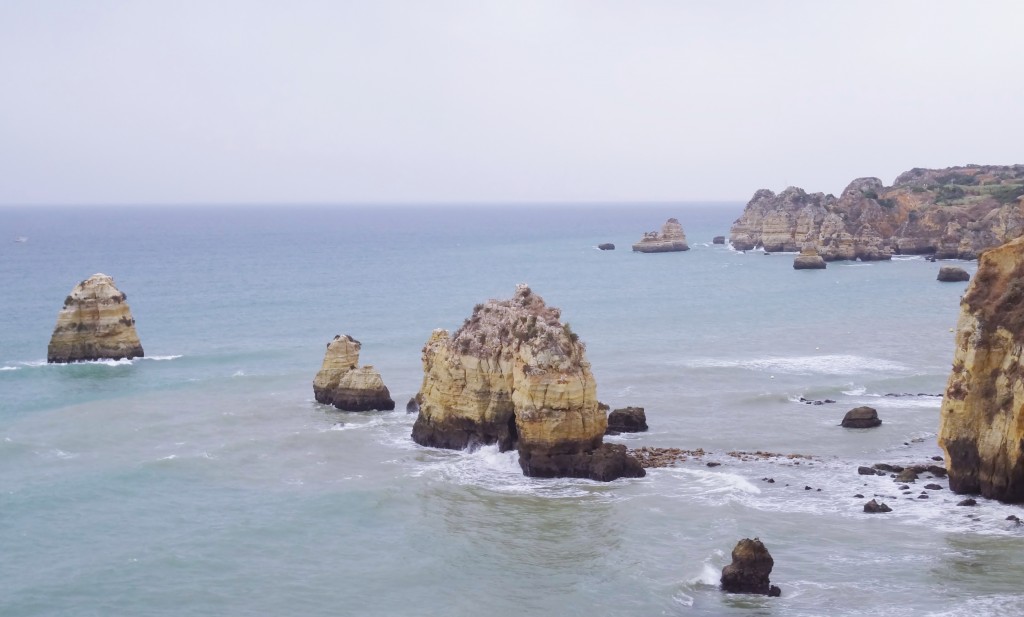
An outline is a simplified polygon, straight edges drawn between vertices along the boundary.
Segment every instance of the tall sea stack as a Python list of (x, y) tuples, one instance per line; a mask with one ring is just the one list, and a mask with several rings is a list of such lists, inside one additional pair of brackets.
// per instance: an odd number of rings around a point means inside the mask
[(961, 301), (952, 370), (942, 403), (939, 434), (939, 442), (945, 452), (950, 487), (954, 492), (976, 494), (1010, 503), (1024, 503), (1024, 347), (1024, 237), (982, 253), (977, 272)]
[(127, 300), (127, 295), (117, 289), (111, 277), (104, 274), (96, 274), (76, 285), (66, 298), (57, 318), (57, 322), (48, 345), (47, 363), (63, 363), (106, 359), (115, 360), (143, 357), (144, 353)]
[(632, 250), (636, 252), (649, 253), (689, 251), (689, 247), (684, 231), (679, 221), (670, 217), (662, 227), (660, 233), (654, 231), (646, 232), (640, 241), (632, 245)]
[(625, 446), (602, 443), (608, 419), (598, 407), (596, 385), (585, 357), (585, 346), (567, 324), (560, 323), (560, 310), (549, 306), (526, 285), (519, 285), (510, 300), (491, 300), (476, 306), (470, 318), (452, 336), (445, 330), (435, 330), (423, 350), (424, 379), (419, 393), (420, 409), (411, 437), (421, 445), (457, 449), (497, 443), (501, 451), (518, 449), (521, 469), (529, 477), (579, 477), (608, 481), (621, 477), (642, 477), (645, 473), (637, 460), (627, 454)]
[(361, 343), (348, 335), (336, 335), (332, 341), (328, 343), (322, 365), (313, 382), (314, 396), (319, 403), (333, 405), (339, 409), (346, 411), (394, 410), (395, 404), (378, 371), (371, 366), (358, 367)]

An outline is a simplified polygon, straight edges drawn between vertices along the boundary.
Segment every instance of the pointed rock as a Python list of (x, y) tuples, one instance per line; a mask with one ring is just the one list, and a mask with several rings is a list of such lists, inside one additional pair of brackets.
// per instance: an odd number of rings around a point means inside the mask
[(329, 404), (346, 411), (393, 410), (395, 405), (378, 372), (371, 366), (357, 368), (361, 343), (348, 335), (337, 335), (327, 346), (327, 350), (320, 370), (314, 378), (313, 387), (316, 400), (323, 404)]
[(128, 306), (126, 294), (117, 289), (111, 277), (104, 274), (96, 274), (76, 285), (67, 297), (60, 312), (48, 346), (47, 359), (48, 363), (62, 363), (105, 359), (116, 360), (143, 357), (144, 353), (135, 326), (135, 321)]

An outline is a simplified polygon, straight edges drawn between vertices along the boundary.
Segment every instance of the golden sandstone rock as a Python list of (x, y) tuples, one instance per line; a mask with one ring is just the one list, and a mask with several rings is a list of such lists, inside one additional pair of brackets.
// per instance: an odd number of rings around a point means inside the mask
[(951, 489), (957, 492), (977, 494), (1007, 502), (1024, 503), (1024, 365), (1021, 360), (1024, 341), (1024, 237), (982, 253), (977, 272), (961, 302), (953, 367), (946, 389), (941, 410), (939, 442), (945, 451)]
[(560, 323), (560, 310), (549, 306), (525, 285), (518, 285), (512, 300), (492, 300), (476, 306), (472, 315), (452, 337), (446, 330), (435, 330), (423, 350), (424, 379), (417, 399), (421, 407), (411, 437), (421, 445), (458, 449), (496, 443), (502, 451), (517, 448), (525, 475), (542, 477), (586, 477), (598, 480), (644, 476), (640, 463), (626, 454), (625, 446), (602, 444), (607, 421), (604, 411), (598, 408), (596, 385), (584, 353), (585, 347), (568, 325)]
[(690, 250), (687, 241), (683, 228), (676, 218), (669, 218), (662, 227), (661, 232), (646, 232), (641, 240), (631, 246), (634, 252), (652, 253), (663, 252), (678, 252)]
[(361, 343), (348, 335), (337, 335), (328, 345), (322, 365), (313, 382), (314, 394), (317, 401), (323, 404), (329, 404), (346, 411), (394, 410), (394, 402), (379, 373), (371, 366), (357, 368)]
[(61, 363), (107, 359), (116, 360), (143, 357), (144, 353), (135, 326), (135, 322), (126, 300), (127, 296), (115, 287), (112, 277), (103, 274), (96, 274), (75, 286), (58, 315), (57, 322), (48, 346), (47, 359), (48, 363)]

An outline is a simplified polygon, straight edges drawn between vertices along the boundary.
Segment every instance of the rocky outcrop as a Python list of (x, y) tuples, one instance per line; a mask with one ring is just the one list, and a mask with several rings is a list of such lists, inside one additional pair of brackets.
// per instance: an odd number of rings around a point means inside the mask
[(679, 221), (671, 217), (662, 227), (661, 232), (646, 232), (641, 240), (637, 243), (632, 245), (632, 251), (637, 252), (650, 253), (687, 251), (689, 248), (684, 231)]
[(602, 243), (598, 245), (598, 248), (603, 251), (611, 250), (615, 250), (615, 246), (614, 243)]
[(800, 252), (794, 260), (793, 268), (798, 270), (803, 269), (826, 269), (826, 263), (813, 246), (805, 246)]
[(737, 251), (762, 247), (767, 251), (795, 251), (806, 243), (815, 244), (824, 260), (857, 259), (866, 261), (890, 259), (892, 254), (934, 254), (940, 258), (974, 259), (984, 249), (998, 245), (1024, 234), (1024, 165), (1002, 166), (970, 166), (937, 170), (915, 169), (900, 175), (892, 186), (887, 187), (877, 178), (856, 179), (837, 197), (790, 187), (778, 194), (766, 189), (757, 191), (731, 229), (730, 240)]
[(883, 423), (877, 413), (876, 409), (866, 406), (862, 406), (850, 410), (845, 415), (840, 425), (845, 428), (871, 428), (879, 426)]
[(721, 576), (721, 586), (723, 591), (734, 593), (746, 593), (778, 596), (782, 593), (779, 588), (770, 584), (769, 577), (774, 565), (774, 560), (762, 542), (758, 538), (752, 539), (747, 538), (739, 541), (732, 552), (732, 562), (723, 568)]
[(626, 432), (630, 433), (647, 431), (648, 427), (644, 408), (629, 406), (629, 407), (617, 409), (609, 413), (606, 434), (613, 435)]
[(724, 245), (725, 243), (725, 237), (723, 236), (714, 236), (712, 242), (713, 244), (720, 245)]
[(48, 346), (47, 359), (48, 363), (63, 363), (106, 359), (115, 360), (143, 357), (144, 353), (127, 300), (127, 295), (117, 289), (111, 277), (104, 274), (95, 274), (77, 285), (65, 299)]
[(941, 282), (964, 282), (969, 281), (970, 275), (962, 268), (954, 266), (942, 266), (939, 271), (936, 279)]
[(560, 322), (560, 310), (549, 306), (525, 285), (519, 285), (510, 300), (491, 300), (475, 307), (471, 316), (452, 336), (445, 330), (435, 330), (423, 349), (424, 378), (417, 398), (421, 407), (411, 437), (420, 445), (458, 449), (496, 443), (502, 451), (518, 449), (520, 465), (526, 475), (538, 477), (582, 477), (605, 481), (623, 477), (641, 477), (645, 474), (638, 461), (627, 454), (625, 446), (602, 443), (607, 423), (605, 414), (598, 406), (595, 382), (585, 355), (585, 346), (567, 324)]
[(955, 492), (976, 494), (1010, 503), (1024, 503), (1024, 329), (1024, 237), (987, 251), (980, 257), (978, 269), (961, 301), (952, 370), (947, 385), (940, 413), (939, 443), (944, 450), (950, 488)]
[(394, 410), (395, 404), (379, 373), (371, 366), (358, 367), (361, 343), (348, 335), (337, 335), (328, 345), (321, 368), (314, 379), (313, 386), (315, 398), (319, 403), (333, 405), (339, 409), (347, 411)]

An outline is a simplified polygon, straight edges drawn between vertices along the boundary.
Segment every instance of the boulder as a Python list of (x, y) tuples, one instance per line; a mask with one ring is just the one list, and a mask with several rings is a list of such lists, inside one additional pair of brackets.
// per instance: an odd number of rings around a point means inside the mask
[(762, 542), (758, 538), (752, 539), (747, 538), (739, 541), (732, 552), (732, 562), (723, 568), (721, 576), (721, 590), (731, 593), (741, 593), (760, 594), (772, 596), (780, 596), (779, 588), (770, 584), (769, 577), (774, 565), (774, 560)]
[(361, 343), (348, 335), (336, 335), (328, 345), (321, 368), (313, 380), (314, 397), (319, 403), (333, 405), (339, 409), (346, 411), (392, 410), (396, 407), (388, 389), (384, 384), (379, 373), (371, 366), (357, 367), (361, 347)]
[(863, 509), (865, 513), (885, 513), (893, 511), (888, 505), (884, 503), (878, 503), (874, 498), (864, 505)]
[(490, 300), (475, 307), (470, 318), (451, 336), (447, 330), (435, 330), (423, 349), (424, 378), (417, 399), (421, 405), (411, 436), (416, 443), (426, 446), (461, 449), (496, 443), (501, 451), (516, 449), (524, 475), (539, 477), (580, 477), (603, 481), (624, 477), (642, 477), (645, 473), (639, 462), (621, 446), (602, 444), (608, 421), (596, 398), (596, 384), (585, 356), (585, 346), (567, 323), (560, 322), (560, 310), (549, 306), (526, 285), (518, 285), (511, 300)]
[(599, 249), (604, 251), (609, 250), (615, 250), (615, 245), (612, 243), (602, 243), (598, 245)]
[(633, 252), (651, 253), (688, 251), (689, 248), (684, 231), (679, 221), (671, 217), (662, 227), (661, 232), (646, 232), (640, 241), (632, 245)]
[(977, 271), (961, 300), (952, 367), (940, 410), (939, 444), (944, 449), (950, 489), (958, 493), (978, 494), (1007, 503), (1024, 503), (1024, 394), (1024, 255), (1024, 238), (1019, 238), (1001, 246), (988, 250), (980, 257)]
[(65, 299), (63, 307), (60, 311), (47, 350), (47, 363), (64, 363), (80, 361), (132, 359), (145, 356), (127, 300), (127, 296), (115, 286), (112, 278), (104, 274), (96, 274), (77, 284)]
[(962, 268), (954, 266), (942, 266), (939, 271), (936, 279), (941, 282), (964, 282), (969, 281), (970, 275)]
[(724, 245), (725, 243), (725, 236), (715, 236), (712, 241), (713, 244), (720, 245)]
[(407, 403), (406, 408), (406, 412), (411, 414), (412, 413), (418, 413), (419, 409), (419, 404), (416, 397), (411, 397)]
[(805, 246), (794, 259), (793, 268), (798, 270), (805, 269), (826, 269), (826, 264), (824, 260), (813, 246)]
[(846, 428), (870, 428), (880, 426), (882, 422), (878, 416), (877, 412), (874, 408), (863, 406), (851, 410), (846, 413), (840, 425)]
[(608, 416), (608, 425), (606, 430), (606, 434), (644, 432), (648, 430), (644, 407), (629, 407), (613, 410)]

